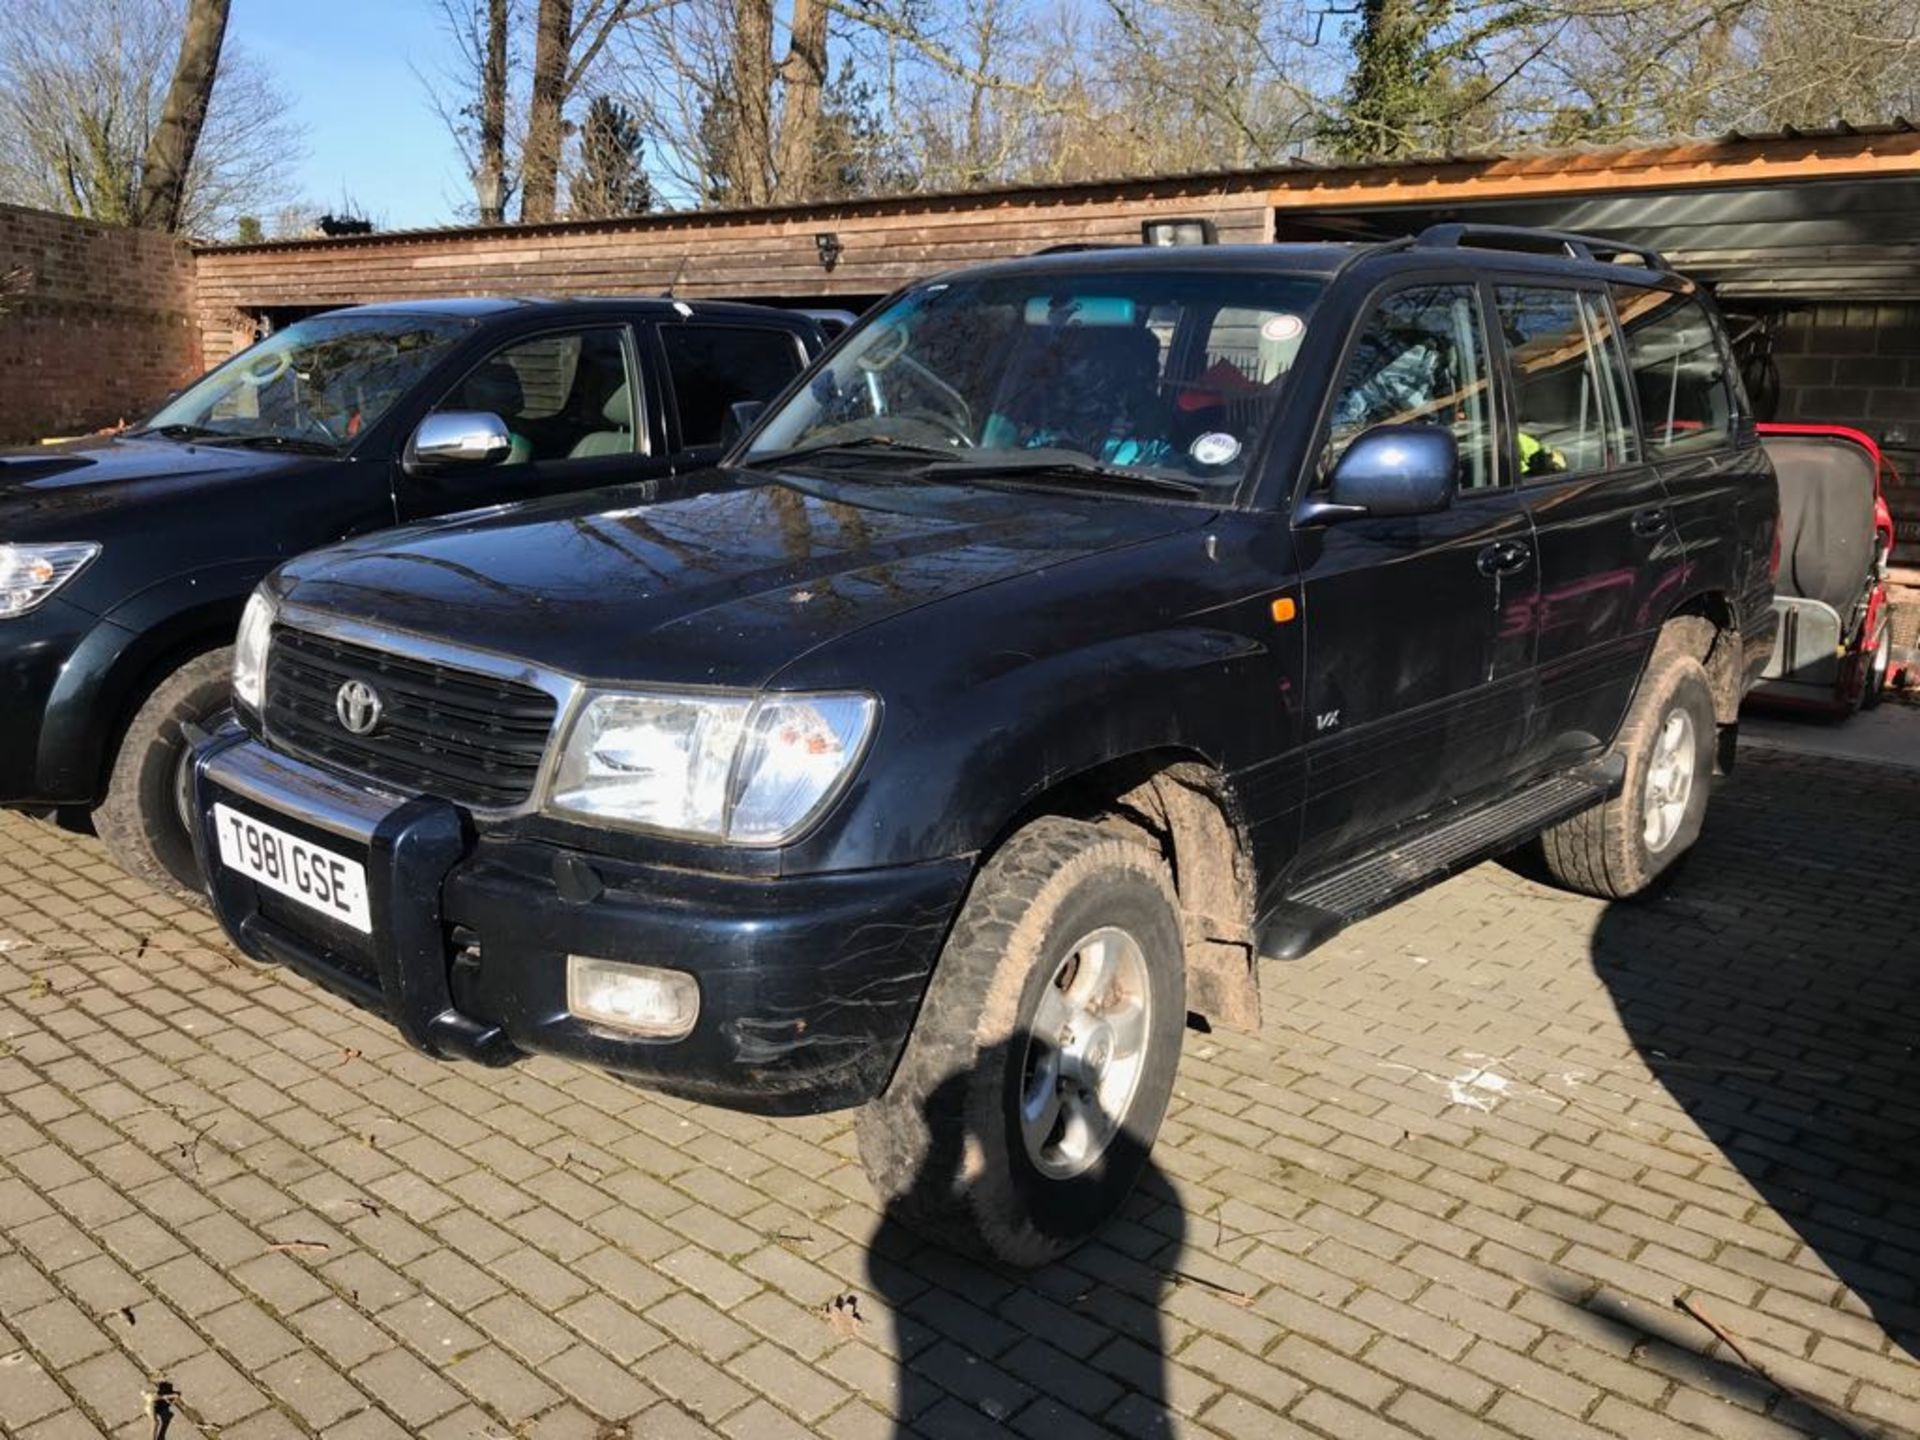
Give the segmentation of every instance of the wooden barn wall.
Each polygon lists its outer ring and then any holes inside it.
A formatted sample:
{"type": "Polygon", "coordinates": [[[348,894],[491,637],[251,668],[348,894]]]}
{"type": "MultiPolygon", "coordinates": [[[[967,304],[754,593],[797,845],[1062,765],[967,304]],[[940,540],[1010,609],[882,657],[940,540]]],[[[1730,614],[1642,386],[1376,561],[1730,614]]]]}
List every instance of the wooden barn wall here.
{"type": "Polygon", "coordinates": [[[1212,218],[1223,242],[1263,243],[1273,236],[1268,192],[1250,188],[1243,192],[1070,203],[1040,201],[977,207],[851,207],[786,217],[650,217],[625,226],[546,227],[518,232],[449,231],[379,239],[204,250],[198,255],[202,339],[210,364],[247,341],[254,316],[277,307],[320,307],[408,297],[498,294],[564,295],[673,292],[683,297],[820,301],[883,294],[906,282],[953,266],[1029,253],[1051,244],[1137,241],[1142,220],[1153,215],[1212,218]],[[838,234],[844,250],[831,272],[820,263],[814,236],[824,230],[838,234]]]}

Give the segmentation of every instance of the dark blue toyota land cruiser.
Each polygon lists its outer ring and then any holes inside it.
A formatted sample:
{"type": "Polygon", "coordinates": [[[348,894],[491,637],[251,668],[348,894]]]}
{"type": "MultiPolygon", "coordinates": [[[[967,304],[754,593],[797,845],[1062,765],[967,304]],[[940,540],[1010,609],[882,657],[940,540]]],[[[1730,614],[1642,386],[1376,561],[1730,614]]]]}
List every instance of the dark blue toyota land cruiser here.
{"type": "Polygon", "coordinates": [[[1167,1103],[1190,1011],[1227,1026],[1257,1022],[1256,956],[1290,956],[1459,867],[1530,842],[1562,884],[1608,898],[1641,893],[1694,842],[1745,691],[1770,654],[1777,496],[1712,305],[1656,256],[1581,237],[1452,227],[1386,246],[1084,251],[992,265],[914,285],[881,305],[765,412],[722,467],[673,500],[615,489],[387,532],[292,561],[253,594],[235,646],[234,726],[196,752],[197,844],[215,906],[236,943],[379,1011],[427,1053],[500,1064],[532,1052],[572,1057],[678,1094],[774,1113],[861,1105],[860,1146],[878,1190],[903,1213],[1018,1263],[1059,1254],[1112,1212],[1139,1171],[1167,1103]]]}

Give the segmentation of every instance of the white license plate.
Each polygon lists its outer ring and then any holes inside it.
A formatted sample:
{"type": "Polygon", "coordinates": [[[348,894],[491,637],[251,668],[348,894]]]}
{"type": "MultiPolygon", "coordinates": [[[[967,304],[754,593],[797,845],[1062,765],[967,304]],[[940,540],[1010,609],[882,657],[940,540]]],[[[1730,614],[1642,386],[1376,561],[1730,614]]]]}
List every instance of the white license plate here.
{"type": "Polygon", "coordinates": [[[364,865],[215,802],[214,811],[222,863],[274,891],[364,933],[372,933],[364,865]]]}

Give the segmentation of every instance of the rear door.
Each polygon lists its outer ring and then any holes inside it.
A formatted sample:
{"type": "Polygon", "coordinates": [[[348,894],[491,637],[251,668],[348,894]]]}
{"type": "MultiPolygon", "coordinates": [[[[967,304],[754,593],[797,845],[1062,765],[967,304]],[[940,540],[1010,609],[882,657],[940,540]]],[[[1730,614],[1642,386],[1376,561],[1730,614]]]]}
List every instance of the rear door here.
{"type": "Polygon", "coordinates": [[[1661,578],[1674,587],[1727,590],[1753,663],[1764,658],[1772,640],[1772,557],[1779,511],[1773,470],[1755,434],[1725,335],[1704,300],[1689,290],[1668,290],[1616,284],[1615,303],[1633,377],[1645,451],[1662,476],[1675,526],[1679,557],[1661,578]]]}
{"type": "Polygon", "coordinates": [[[694,319],[678,323],[663,321],[656,330],[670,438],[677,452],[676,468],[685,471],[714,464],[726,447],[727,423],[733,404],[742,401],[769,401],[782,392],[809,360],[799,335],[788,329],[731,320],[694,319]]]}
{"type": "Polygon", "coordinates": [[[575,323],[504,340],[465,372],[436,403],[434,411],[482,411],[500,416],[514,440],[508,457],[495,465],[402,475],[396,487],[403,519],[665,476],[671,469],[631,328],[623,322],[575,323]]]}
{"type": "Polygon", "coordinates": [[[1536,669],[1537,701],[1518,775],[1556,768],[1607,743],[1622,716],[1664,614],[1663,588],[1671,583],[1680,557],[1662,480],[1633,429],[1628,373],[1609,298],[1603,288],[1527,281],[1496,281],[1491,287],[1493,312],[1498,318],[1510,420],[1502,438],[1532,519],[1539,562],[1536,669]]]}
{"type": "Polygon", "coordinates": [[[1302,860],[1307,871],[1326,868],[1423,814],[1497,786],[1524,733],[1536,587],[1527,507],[1496,447],[1496,401],[1482,292],[1470,278],[1407,281],[1379,296],[1355,333],[1331,407],[1318,473],[1323,480],[1351,440],[1376,424],[1427,423],[1452,427],[1460,446],[1459,492],[1451,509],[1412,518],[1358,518],[1298,529],[1306,652],[1308,794],[1302,860]]]}

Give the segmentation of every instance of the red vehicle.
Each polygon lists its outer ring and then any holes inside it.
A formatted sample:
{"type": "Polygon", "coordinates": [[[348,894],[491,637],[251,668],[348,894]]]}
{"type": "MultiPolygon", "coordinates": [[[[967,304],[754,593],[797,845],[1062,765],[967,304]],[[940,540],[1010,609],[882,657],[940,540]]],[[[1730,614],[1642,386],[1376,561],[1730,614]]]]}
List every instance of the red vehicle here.
{"type": "Polygon", "coordinates": [[[1886,576],[1895,527],[1885,497],[1888,482],[1899,478],[1871,436],[1840,425],[1767,423],[1758,427],[1779,479],[1780,511],[1775,607],[1780,618],[1774,652],[1754,696],[1771,701],[1846,714],[1878,702],[1890,678],[1891,648],[1886,576]]]}

